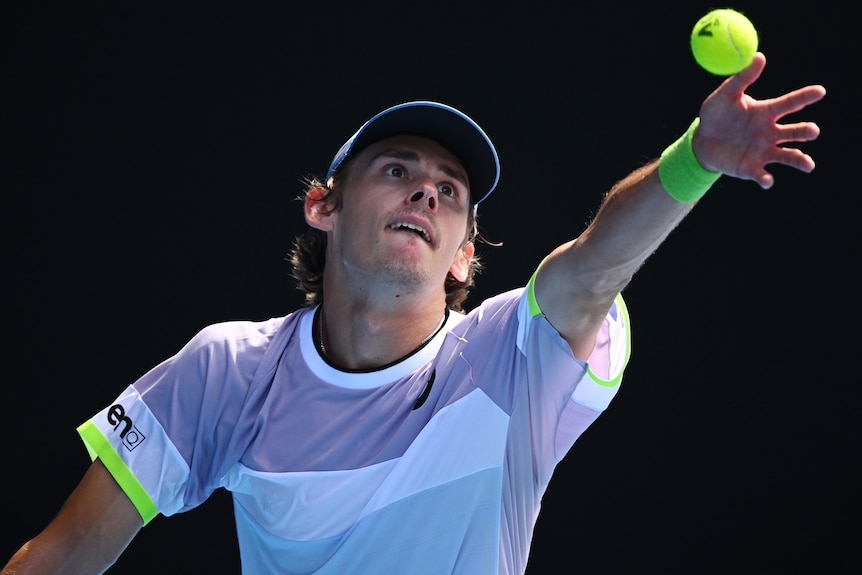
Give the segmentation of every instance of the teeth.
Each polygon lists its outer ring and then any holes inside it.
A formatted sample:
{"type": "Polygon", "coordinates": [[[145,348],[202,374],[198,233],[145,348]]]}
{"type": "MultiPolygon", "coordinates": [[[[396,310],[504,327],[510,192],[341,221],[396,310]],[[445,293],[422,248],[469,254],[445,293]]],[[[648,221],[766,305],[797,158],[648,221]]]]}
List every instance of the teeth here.
{"type": "Polygon", "coordinates": [[[421,235],[422,235],[426,242],[430,242],[430,237],[426,230],[422,227],[407,223],[397,223],[390,226],[392,230],[406,228],[415,231],[421,235]]]}

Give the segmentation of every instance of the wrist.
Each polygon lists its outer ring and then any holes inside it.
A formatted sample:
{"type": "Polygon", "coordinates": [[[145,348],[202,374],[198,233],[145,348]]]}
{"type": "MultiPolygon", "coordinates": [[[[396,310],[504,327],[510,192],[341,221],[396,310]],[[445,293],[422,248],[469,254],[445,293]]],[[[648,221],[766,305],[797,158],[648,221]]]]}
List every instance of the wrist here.
{"type": "Polygon", "coordinates": [[[721,172],[717,172],[706,169],[698,161],[693,151],[692,142],[695,131],[700,121],[696,117],[686,132],[676,141],[665,149],[661,155],[658,168],[659,176],[663,186],[670,196],[683,203],[689,203],[699,200],[721,176],[721,172]]]}

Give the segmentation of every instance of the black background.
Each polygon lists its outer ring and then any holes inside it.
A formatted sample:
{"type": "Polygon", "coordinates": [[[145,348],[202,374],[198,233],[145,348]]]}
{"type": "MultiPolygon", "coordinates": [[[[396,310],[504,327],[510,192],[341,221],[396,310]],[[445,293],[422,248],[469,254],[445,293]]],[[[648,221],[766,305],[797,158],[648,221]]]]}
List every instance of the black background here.
{"type": "MultiPolygon", "coordinates": [[[[0,522],[0,562],[48,522],[90,462],[74,428],[206,324],[229,319],[263,319],[288,313],[303,302],[288,276],[286,252],[303,223],[298,202],[302,177],[323,172],[340,144],[373,113],[408,99],[438,99],[460,108],[482,124],[498,148],[503,168],[500,186],[479,212],[484,233],[503,248],[479,247],[486,266],[467,306],[502,290],[523,285],[543,255],[581,231],[611,184],[662,150],[686,128],[719,80],[697,67],[687,47],[690,28],[713,5],[702,1],[645,3],[438,3],[73,3],[23,2],[7,8],[3,38],[3,180],[7,255],[6,393],[1,408],[4,510],[0,522]]],[[[632,316],[633,354],[621,393],[560,466],[544,500],[528,573],[725,573],[798,572],[825,561],[837,573],[859,572],[855,543],[859,509],[858,346],[854,268],[858,265],[859,49],[851,15],[825,1],[801,5],[765,0],[736,4],[757,25],[768,68],[748,93],[762,99],[815,82],[827,86],[827,98],[799,116],[821,124],[821,140],[803,146],[819,164],[811,175],[776,166],[773,190],[724,177],[643,268],[625,294],[632,316]]],[[[156,519],[140,533],[114,569],[118,573],[239,572],[230,498],[218,492],[206,506],[180,516],[156,519]]]]}

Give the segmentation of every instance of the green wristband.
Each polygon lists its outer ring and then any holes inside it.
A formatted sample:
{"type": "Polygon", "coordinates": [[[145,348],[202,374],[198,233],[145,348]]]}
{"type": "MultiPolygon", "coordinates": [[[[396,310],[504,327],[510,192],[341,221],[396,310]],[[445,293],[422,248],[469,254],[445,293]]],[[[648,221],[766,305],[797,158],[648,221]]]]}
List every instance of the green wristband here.
{"type": "Polygon", "coordinates": [[[699,200],[720,177],[722,173],[708,170],[701,166],[694,154],[692,146],[692,137],[699,123],[699,118],[695,118],[685,134],[665,149],[660,158],[658,169],[660,179],[667,193],[678,201],[685,203],[693,202],[699,200]]]}

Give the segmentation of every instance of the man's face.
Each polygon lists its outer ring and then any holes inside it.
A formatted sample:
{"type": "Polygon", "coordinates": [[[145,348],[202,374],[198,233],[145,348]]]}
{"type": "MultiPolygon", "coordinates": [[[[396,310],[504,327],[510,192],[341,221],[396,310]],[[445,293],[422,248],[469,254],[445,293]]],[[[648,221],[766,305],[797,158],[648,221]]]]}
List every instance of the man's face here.
{"type": "Polygon", "coordinates": [[[340,263],[349,268],[349,272],[419,290],[430,285],[442,288],[448,271],[462,281],[473,253],[473,245],[464,245],[469,211],[472,207],[466,171],[454,155],[432,140],[415,136],[397,136],[380,141],[361,151],[351,162],[343,189],[341,209],[329,215],[331,230],[327,266],[340,263]]]}

